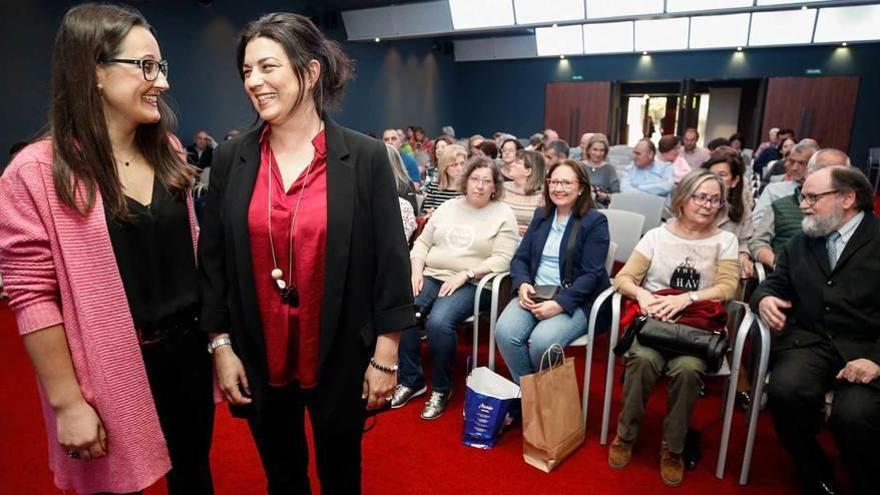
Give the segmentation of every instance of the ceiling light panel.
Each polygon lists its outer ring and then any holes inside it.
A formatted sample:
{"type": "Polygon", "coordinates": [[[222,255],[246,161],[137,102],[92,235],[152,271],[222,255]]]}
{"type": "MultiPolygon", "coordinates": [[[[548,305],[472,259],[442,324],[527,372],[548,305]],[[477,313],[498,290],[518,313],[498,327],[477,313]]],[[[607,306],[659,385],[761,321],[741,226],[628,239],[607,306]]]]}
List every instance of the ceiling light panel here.
{"type": "Polygon", "coordinates": [[[600,18],[621,17],[634,16],[638,15],[663,13],[664,5],[664,0],[586,0],[587,17],[591,19],[600,18]]]}
{"type": "Polygon", "coordinates": [[[680,50],[688,48],[688,37],[689,17],[675,18],[635,21],[635,50],[640,51],[649,51],[680,50]]]}
{"type": "Polygon", "coordinates": [[[670,13],[700,11],[709,11],[723,9],[728,9],[748,7],[752,7],[754,0],[666,0],[666,11],[670,13]]]}
{"type": "Polygon", "coordinates": [[[816,9],[801,9],[795,10],[764,12],[753,12],[752,16],[749,39],[749,46],[765,46],[795,44],[806,44],[811,42],[816,14],[816,9]]]}
{"type": "Polygon", "coordinates": [[[717,48],[745,46],[748,41],[750,14],[746,13],[737,14],[696,16],[691,18],[690,31],[690,48],[717,48]]]}
{"type": "Polygon", "coordinates": [[[510,26],[515,25],[512,0],[449,0],[449,5],[453,26],[455,30],[510,26]]]}
{"type": "Polygon", "coordinates": [[[578,20],[583,20],[585,17],[584,0],[514,0],[515,17],[517,24],[532,24],[552,22],[560,22],[578,20]]]}
{"type": "Polygon", "coordinates": [[[535,31],[537,52],[539,56],[565,55],[583,54],[583,34],[581,25],[571,25],[569,26],[564,26],[541,28],[536,28],[535,31]]]}
{"type": "Polygon", "coordinates": [[[611,53],[632,52],[634,47],[633,40],[633,21],[626,21],[622,22],[615,22],[588,24],[583,25],[584,45],[584,53],[591,54],[611,53]]]}
{"type": "Polygon", "coordinates": [[[880,5],[864,5],[860,6],[829,8],[823,8],[819,10],[814,41],[815,43],[828,42],[880,40],[880,5]]]}

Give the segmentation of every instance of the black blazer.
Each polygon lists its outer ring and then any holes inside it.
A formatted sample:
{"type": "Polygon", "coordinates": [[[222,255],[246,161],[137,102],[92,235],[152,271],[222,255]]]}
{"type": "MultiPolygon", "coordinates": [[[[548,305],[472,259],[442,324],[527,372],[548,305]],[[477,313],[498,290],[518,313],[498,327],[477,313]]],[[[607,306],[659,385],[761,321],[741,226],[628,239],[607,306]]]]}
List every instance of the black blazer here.
{"type": "MultiPolygon", "coordinates": [[[[559,259],[560,280],[564,280],[564,270],[570,234],[575,221],[579,221],[581,225],[574,247],[575,258],[572,267],[572,285],[568,288],[563,288],[554,299],[570,316],[580,306],[588,317],[593,302],[598,294],[610,286],[609,277],[605,265],[610,242],[607,217],[594,208],[579,218],[573,218],[568,222],[560,244],[559,259]]],[[[539,207],[535,211],[533,218],[512,260],[510,270],[513,291],[518,291],[521,284],[525,283],[534,284],[543,251],[555,217],[555,210],[548,218],[544,216],[544,208],[539,207]]]]}
{"type": "Polygon", "coordinates": [[[880,221],[870,212],[865,212],[865,217],[848,242],[834,269],[830,268],[824,238],[808,238],[802,232],[793,237],[778,256],[776,268],[756,290],[751,299],[752,308],[757,311],[758,304],[763,297],[772,295],[792,302],[793,306],[787,313],[786,323],[782,332],[774,332],[773,345],[774,352],[797,347],[810,346],[822,341],[830,341],[846,362],[859,358],[867,358],[880,365],[880,255],[880,221]]]}
{"type": "MultiPolygon", "coordinates": [[[[327,227],[324,292],[320,319],[318,397],[326,414],[339,414],[347,418],[362,411],[363,403],[360,399],[364,373],[379,333],[396,332],[415,324],[408,249],[403,229],[395,185],[385,147],[381,142],[340,126],[325,116],[327,152],[327,227]]],[[[248,224],[248,210],[260,161],[259,127],[222,144],[216,151],[199,241],[202,305],[200,328],[207,332],[230,332],[233,348],[245,367],[253,399],[252,405],[232,408],[235,416],[244,416],[260,409],[268,378],[265,344],[256,296],[248,224]]]]}

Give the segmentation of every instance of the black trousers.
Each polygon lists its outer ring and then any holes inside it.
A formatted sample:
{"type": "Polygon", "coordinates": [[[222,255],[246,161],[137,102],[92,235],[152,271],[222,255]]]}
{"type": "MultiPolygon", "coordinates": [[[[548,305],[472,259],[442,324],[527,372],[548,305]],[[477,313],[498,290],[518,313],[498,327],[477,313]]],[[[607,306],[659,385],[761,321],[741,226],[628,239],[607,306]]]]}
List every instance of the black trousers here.
{"type": "Polygon", "coordinates": [[[283,387],[267,387],[261,411],[247,418],[268,480],[268,491],[270,495],[311,494],[308,473],[308,447],[305,435],[304,415],[307,407],[314,438],[317,469],[321,485],[321,492],[325,494],[359,494],[361,486],[361,446],[364,418],[361,411],[353,410],[348,418],[328,418],[324,402],[319,399],[320,390],[304,390],[294,384],[283,387]]]}
{"type": "Polygon", "coordinates": [[[851,480],[855,494],[876,494],[880,485],[880,378],[868,384],[853,384],[844,380],[836,380],[835,376],[846,364],[831,344],[824,342],[813,346],[783,350],[774,354],[773,369],[768,390],[769,402],[777,435],[792,458],[802,481],[808,487],[818,481],[833,479],[833,467],[815,438],[824,421],[825,394],[830,390],[835,392],[828,424],[842,455],[843,464],[851,480]]]}
{"type": "Polygon", "coordinates": [[[191,330],[181,335],[173,335],[160,342],[141,346],[148,377],[161,426],[169,451],[172,469],[166,476],[169,495],[213,495],[213,489],[209,458],[212,437],[214,416],[212,362],[207,352],[204,334],[191,330]]]}

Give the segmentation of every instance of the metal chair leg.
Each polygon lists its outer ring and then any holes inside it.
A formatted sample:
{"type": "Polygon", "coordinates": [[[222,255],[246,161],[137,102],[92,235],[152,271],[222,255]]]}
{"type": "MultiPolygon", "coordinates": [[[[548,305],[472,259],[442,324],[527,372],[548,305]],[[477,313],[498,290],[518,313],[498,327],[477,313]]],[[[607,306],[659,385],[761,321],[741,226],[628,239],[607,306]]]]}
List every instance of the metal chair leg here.
{"type": "Polygon", "coordinates": [[[607,441],[610,415],[615,359],[613,348],[618,339],[620,320],[621,303],[622,299],[621,295],[615,291],[612,301],[612,318],[609,339],[609,344],[608,359],[607,363],[603,407],[603,415],[601,428],[600,445],[606,445],[607,441]]]}
{"type": "Polygon", "coordinates": [[[766,377],[769,364],[770,350],[770,331],[766,324],[759,317],[757,319],[759,325],[761,342],[759,366],[755,378],[756,382],[753,387],[753,402],[750,410],[748,431],[741,473],[739,481],[740,485],[746,485],[748,481],[751,460],[752,458],[757,430],[758,417],[760,413],[760,403],[763,392],[766,377]]]}
{"type": "Polygon", "coordinates": [[[586,352],[584,374],[584,381],[582,391],[582,423],[586,426],[588,407],[589,392],[591,376],[592,359],[597,320],[600,309],[607,299],[614,294],[614,288],[610,287],[598,295],[593,303],[589,317],[587,336],[586,352]]]}

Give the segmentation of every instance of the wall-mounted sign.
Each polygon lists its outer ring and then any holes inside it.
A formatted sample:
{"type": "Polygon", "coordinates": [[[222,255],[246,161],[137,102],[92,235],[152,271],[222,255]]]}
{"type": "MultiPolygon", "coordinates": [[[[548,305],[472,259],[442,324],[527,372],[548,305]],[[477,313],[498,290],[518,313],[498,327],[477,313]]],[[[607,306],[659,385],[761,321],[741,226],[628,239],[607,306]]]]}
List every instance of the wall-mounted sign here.
{"type": "Polygon", "coordinates": [[[810,68],[812,69],[806,69],[805,74],[808,75],[817,76],[822,75],[822,69],[814,68],[810,68]]]}

